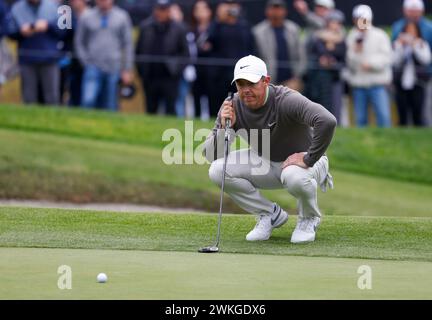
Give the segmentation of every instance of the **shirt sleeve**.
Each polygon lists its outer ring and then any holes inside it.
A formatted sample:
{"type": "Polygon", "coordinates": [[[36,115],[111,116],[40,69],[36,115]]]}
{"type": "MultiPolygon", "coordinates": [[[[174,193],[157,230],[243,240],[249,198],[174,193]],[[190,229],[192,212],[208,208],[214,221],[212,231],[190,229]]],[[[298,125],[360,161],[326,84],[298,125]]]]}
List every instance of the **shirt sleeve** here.
{"type": "Polygon", "coordinates": [[[123,70],[129,71],[132,70],[133,66],[134,56],[134,49],[132,35],[132,23],[130,18],[128,14],[126,12],[125,16],[122,35],[122,42],[124,50],[123,70]]]}
{"type": "Polygon", "coordinates": [[[75,49],[77,53],[77,55],[80,61],[84,66],[88,63],[88,55],[86,45],[87,47],[87,38],[86,21],[84,17],[81,17],[76,32],[74,42],[75,49]]]}
{"type": "MultiPolygon", "coordinates": [[[[218,113],[216,120],[215,119],[215,124],[211,132],[207,137],[204,143],[204,155],[209,162],[212,162],[224,156],[224,149],[225,129],[222,128],[221,117],[220,113],[222,108],[221,108],[218,113]]],[[[228,142],[230,146],[235,140],[236,136],[234,129],[231,129],[228,142]]]]}
{"type": "Polygon", "coordinates": [[[324,155],[332,140],[337,123],[336,118],[326,109],[321,105],[313,102],[299,93],[294,91],[286,94],[281,101],[284,113],[295,121],[307,125],[313,129],[313,133],[312,142],[304,158],[304,162],[307,166],[311,167],[324,155]]]}

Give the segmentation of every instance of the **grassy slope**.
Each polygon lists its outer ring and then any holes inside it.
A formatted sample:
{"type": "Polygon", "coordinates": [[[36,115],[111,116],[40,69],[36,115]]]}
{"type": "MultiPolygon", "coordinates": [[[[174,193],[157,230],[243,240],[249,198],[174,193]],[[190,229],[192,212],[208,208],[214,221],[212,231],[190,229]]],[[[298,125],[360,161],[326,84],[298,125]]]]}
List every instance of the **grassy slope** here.
{"type": "MultiPolygon", "coordinates": [[[[332,168],[407,181],[411,181],[432,184],[432,156],[431,129],[383,129],[338,129],[329,151],[332,168]]],[[[37,108],[10,106],[2,105],[0,109],[0,127],[34,131],[53,132],[60,134],[94,138],[103,140],[118,141],[141,145],[160,149],[167,144],[161,140],[163,131],[169,128],[177,128],[184,132],[184,120],[168,117],[163,117],[120,114],[113,114],[95,111],[73,110],[61,108],[37,108]]],[[[194,128],[211,128],[213,124],[194,120],[194,128]]]]}
{"type": "MultiPolygon", "coordinates": [[[[0,129],[0,175],[0,198],[28,198],[75,201],[79,202],[98,201],[110,201],[159,204],[157,205],[192,207],[214,211],[218,210],[218,189],[207,177],[208,165],[191,165],[169,166],[162,164],[160,150],[141,146],[40,133],[0,129]]],[[[410,216],[430,216],[432,187],[428,186],[333,171],[336,188],[325,194],[319,194],[321,208],[325,214],[410,216]]],[[[295,200],[283,190],[263,192],[271,199],[278,202],[287,209],[295,207],[295,200]]],[[[230,201],[227,196],[224,206],[226,212],[239,212],[239,208],[230,201]]]]}
{"type": "MultiPolygon", "coordinates": [[[[201,246],[210,244],[214,239],[217,215],[196,215],[113,213],[45,209],[13,208],[0,208],[0,246],[5,247],[73,248],[102,249],[154,250],[159,251],[188,251],[195,252],[201,246]]],[[[338,217],[326,217],[318,234],[318,239],[315,243],[303,245],[293,245],[288,242],[295,225],[295,218],[291,218],[285,227],[274,230],[272,238],[265,242],[247,242],[244,238],[255,222],[252,217],[245,215],[227,215],[223,217],[222,234],[222,250],[226,253],[241,253],[314,256],[399,260],[432,261],[432,218],[338,217]]]]}
{"type": "MultiPolygon", "coordinates": [[[[0,248],[0,284],[0,299],[191,299],[204,299],[208,300],[225,299],[402,299],[429,299],[432,294],[432,289],[428,281],[432,272],[432,264],[428,262],[375,260],[263,255],[245,255],[221,253],[216,255],[206,255],[190,252],[172,252],[111,250],[6,248],[0,248]],[[56,271],[61,264],[71,266],[72,276],[72,290],[61,290],[56,286],[60,276],[56,271]],[[369,265],[372,271],[372,290],[361,290],[356,286],[359,279],[358,268],[363,265],[369,265]],[[104,284],[96,284],[96,276],[100,271],[108,274],[108,282],[104,284]]],[[[272,309],[267,309],[266,315],[271,313],[272,309]]]]}
{"type": "MultiPolygon", "coordinates": [[[[153,117],[78,110],[1,106],[0,114],[0,198],[23,198],[61,200],[81,202],[97,201],[143,203],[167,206],[186,206],[212,211],[218,210],[218,190],[209,180],[207,174],[208,165],[187,165],[167,166],[161,162],[161,149],[167,143],[161,141],[162,132],[168,128],[184,128],[184,121],[167,117],[153,117]]],[[[325,214],[405,216],[431,216],[432,188],[428,182],[432,175],[430,166],[432,153],[428,130],[339,130],[329,151],[332,171],[335,178],[336,189],[326,194],[320,194],[320,206],[325,214]],[[424,183],[407,183],[406,179],[424,183]],[[407,162],[407,155],[415,155],[407,162]],[[361,175],[355,172],[370,172],[361,175]]],[[[268,196],[288,209],[295,208],[295,201],[283,190],[263,192],[268,196]]],[[[239,208],[227,199],[225,205],[226,212],[238,212],[239,208]]],[[[209,127],[212,124],[194,121],[194,129],[209,127]]]]}

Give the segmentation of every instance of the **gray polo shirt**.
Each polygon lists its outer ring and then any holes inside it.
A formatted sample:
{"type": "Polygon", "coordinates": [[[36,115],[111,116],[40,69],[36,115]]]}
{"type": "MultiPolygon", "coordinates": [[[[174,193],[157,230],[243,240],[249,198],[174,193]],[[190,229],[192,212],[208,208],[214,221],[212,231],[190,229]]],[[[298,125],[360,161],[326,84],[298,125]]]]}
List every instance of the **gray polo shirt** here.
{"type": "Polygon", "coordinates": [[[106,72],[117,72],[125,70],[132,70],[133,65],[134,53],[132,37],[132,24],[128,13],[124,10],[116,6],[114,6],[105,17],[97,7],[87,10],[79,19],[78,26],[75,37],[75,46],[79,59],[83,65],[94,65],[106,72]]]}
{"type": "MultiPolygon", "coordinates": [[[[276,162],[282,162],[294,153],[307,152],[304,158],[305,164],[311,167],[323,156],[331,142],[337,123],[336,119],[329,111],[319,104],[313,102],[296,91],[283,86],[277,86],[270,84],[268,99],[263,107],[253,110],[243,105],[237,93],[233,99],[236,117],[236,122],[233,128],[238,134],[239,131],[247,132],[248,137],[241,136],[249,140],[253,128],[258,134],[258,143],[249,146],[265,158],[262,143],[263,128],[268,130],[270,137],[270,160],[276,162]]],[[[221,118],[219,111],[212,133],[206,140],[206,148],[214,148],[216,141],[219,148],[223,145],[224,130],[221,130],[221,118]]],[[[215,160],[214,156],[206,153],[207,160],[215,160]]],[[[223,152],[215,152],[223,157],[223,152]]],[[[235,139],[232,134],[231,142],[235,139]]]]}

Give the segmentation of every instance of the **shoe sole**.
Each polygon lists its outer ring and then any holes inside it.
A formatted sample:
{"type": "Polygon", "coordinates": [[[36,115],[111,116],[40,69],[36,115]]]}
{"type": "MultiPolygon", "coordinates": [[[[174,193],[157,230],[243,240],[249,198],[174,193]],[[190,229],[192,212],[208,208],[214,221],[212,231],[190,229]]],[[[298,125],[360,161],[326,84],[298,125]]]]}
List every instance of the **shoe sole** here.
{"type": "Polygon", "coordinates": [[[300,241],[291,241],[293,240],[289,241],[294,244],[298,244],[307,243],[314,242],[315,240],[315,236],[314,238],[310,240],[300,241]]]}
{"type": "Polygon", "coordinates": [[[293,240],[289,241],[294,244],[298,244],[314,242],[316,238],[316,234],[321,223],[321,219],[317,224],[315,228],[315,234],[313,238],[309,240],[299,241],[291,241],[293,240]]]}
{"type": "Polygon", "coordinates": [[[289,241],[294,244],[299,244],[303,243],[314,242],[316,238],[316,234],[318,230],[319,224],[318,224],[315,229],[315,234],[313,238],[309,240],[299,241],[291,241],[293,240],[289,241]]]}
{"type": "Polygon", "coordinates": [[[269,237],[265,239],[255,239],[251,240],[253,239],[248,239],[246,238],[247,241],[252,241],[250,242],[259,241],[265,241],[269,240],[270,237],[269,237]]]}

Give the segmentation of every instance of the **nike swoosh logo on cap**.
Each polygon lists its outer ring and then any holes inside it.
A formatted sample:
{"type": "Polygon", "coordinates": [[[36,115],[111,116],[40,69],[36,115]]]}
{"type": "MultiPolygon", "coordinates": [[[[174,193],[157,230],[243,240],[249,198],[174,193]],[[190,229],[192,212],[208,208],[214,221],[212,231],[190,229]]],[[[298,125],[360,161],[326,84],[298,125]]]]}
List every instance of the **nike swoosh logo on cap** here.
{"type": "Polygon", "coordinates": [[[268,123],[268,127],[271,127],[275,125],[277,123],[275,122],[271,123],[268,123]]]}
{"type": "Polygon", "coordinates": [[[240,66],[240,70],[241,69],[245,68],[251,65],[247,65],[245,66],[240,66]]]}

